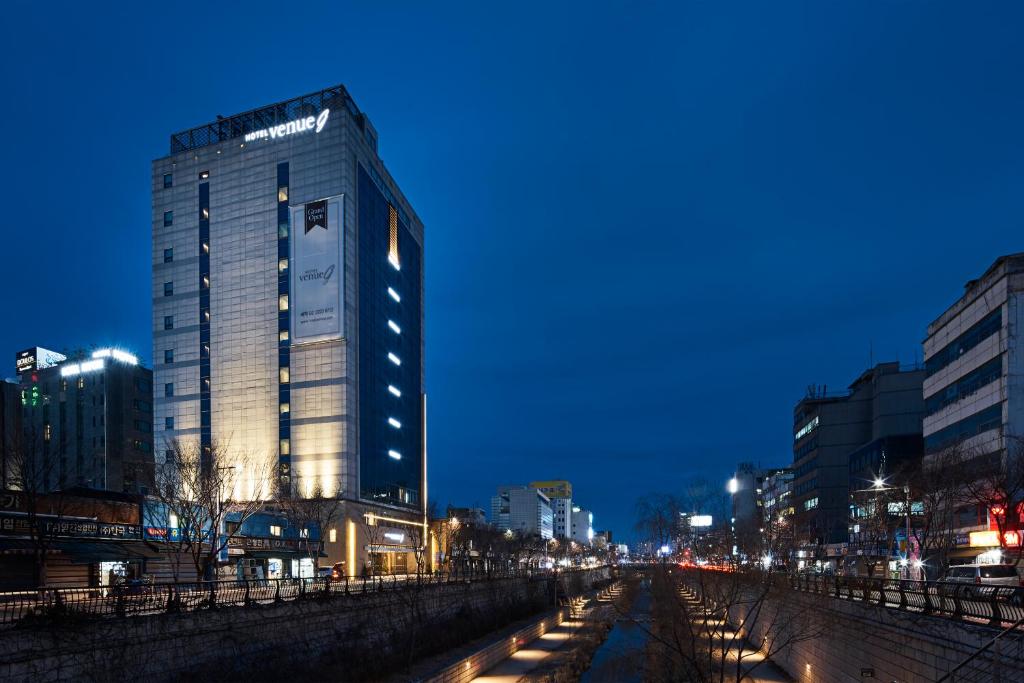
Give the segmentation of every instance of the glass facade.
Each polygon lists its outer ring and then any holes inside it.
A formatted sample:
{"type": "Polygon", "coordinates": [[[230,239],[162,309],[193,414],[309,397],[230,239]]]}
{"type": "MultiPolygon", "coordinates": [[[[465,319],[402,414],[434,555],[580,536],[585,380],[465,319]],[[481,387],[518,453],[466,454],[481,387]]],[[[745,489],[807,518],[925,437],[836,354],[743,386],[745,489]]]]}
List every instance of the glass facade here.
{"type": "Polygon", "coordinates": [[[358,328],[359,378],[359,427],[360,493],[364,499],[412,507],[419,505],[422,460],[421,335],[421,249],[412,236],[405,221],[363,166],[358,166],[359,323],[358,328]]]}
{"type": "Polygon", "coordinates": [[[925,361],[926,376],[930,376],[949,365],[965,353],[992,335],[998,333],[1002,326],[1001,306],[995,310],[925,361]]]}
{"type": "Polygon", "coordinates": [[[199,354],[200,382],[199,386],[200,402],[200,442],[202,458],[207,461],[212,455],[211,384],[211,360],[210,356],[211,330],[210,299],[210,224],[209,216],[210,190],[208,182],[199,183],[199,221],[199,329],[200,345],[199,354]]]}
{"type": "Polygon", "coordinates": [[[1002,404],[998,403],[931,434],[925,438],[925,453],[934,453],[954,444],[961,440],[965,440],[989,430],[999,428],[1002,424],[1002,404]]]}
{"type": "Polygon", "coordinates": [[[289,274],[290,234],[289,225],[290,213],[288,204],[289,186],[289,163],[283,162],[277,164],[277,212],[278,238],[277,242],[278,274],[277,288],[278,296],[278,364],[279,370],[278,401],[279,405],[278,432],[279,441],[278,468],[279,482],[282,490],[289,490],[291,485],[291,464],[290,445],[291,431],[289,370],[290,366],[290,343],[288,333],[290,326],[290,318],[287,304],[289,292],[289,274]]]}
{"type": "Polygon", "coordinates": [[[926,400],[926,416],[930,416],[968,396],[1000,378],[1002,374],[1002,357],[1000,356],[991,360],[930,396],[926,400]]]}

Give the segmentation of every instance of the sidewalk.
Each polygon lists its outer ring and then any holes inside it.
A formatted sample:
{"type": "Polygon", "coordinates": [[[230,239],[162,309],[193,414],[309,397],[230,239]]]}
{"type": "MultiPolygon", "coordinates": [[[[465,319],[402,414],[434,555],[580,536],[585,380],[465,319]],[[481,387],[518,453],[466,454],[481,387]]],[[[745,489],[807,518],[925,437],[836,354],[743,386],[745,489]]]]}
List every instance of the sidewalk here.
{"type": "Polygon", "coordinates": [[[557,627],[526,645],[506,659],[480,676],[473,679],[472,683],[514,683],[538,666],[546,657],[566,643],[575,631],[581,626],[583,622],[568,620],[557,627]]]}

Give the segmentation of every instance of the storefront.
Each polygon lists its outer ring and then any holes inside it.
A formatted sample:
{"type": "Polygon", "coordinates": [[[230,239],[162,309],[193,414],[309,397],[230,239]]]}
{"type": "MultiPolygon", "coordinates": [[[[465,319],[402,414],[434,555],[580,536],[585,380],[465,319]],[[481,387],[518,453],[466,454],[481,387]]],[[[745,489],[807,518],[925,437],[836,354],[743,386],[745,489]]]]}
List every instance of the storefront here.
{"type": "Polygon", "coordinates": [[[417,572],[416,553],[418,549],[414,543],[408,528],[377,524],[372,535],[373,543],[368,544],[365,549],[370,559],[370,567],[374,575],[396,575],[413,574],[417,572]]]}
{"type": "Polygon", "coordinates": [[[82,518],[0,513],[0,590],[24,590],[38,587],[40,573],[46,586],[108,586],[144,579],[147,562],[157,557],[160,553],[143,541],[140,527],[136,524],[106,523],[82,518]],[[43,557],[43,566],[39,567],[39,557],[43,557]]]}
{"type": "Polygon", "coordinates": [[[294,539],[270,537],[234,536],[228,539],[227,550],[228,561],[227,566],[237,579],[256,580],[292,578],[312,578],[314,574],[314,563],[302,539],[294,539]]]}

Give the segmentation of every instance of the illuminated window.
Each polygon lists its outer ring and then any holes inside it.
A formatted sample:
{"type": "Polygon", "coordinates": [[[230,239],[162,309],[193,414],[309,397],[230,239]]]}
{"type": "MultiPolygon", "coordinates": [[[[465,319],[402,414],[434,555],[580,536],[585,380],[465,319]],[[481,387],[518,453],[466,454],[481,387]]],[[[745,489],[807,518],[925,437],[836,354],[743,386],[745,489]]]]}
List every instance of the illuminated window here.
{"type": "Polygon", "coordinates": [[[210,279],[208,275],[203,275],[201,281],[202,287],[207,290],[210,286],[210,279]]]}
{"type": "Polygon", "coordinates": [[[288,186],[278,187],[278,202],[288,202],[288,186]]]}
{"type": "Polygon", "coordinates": [[[303,539],[309,538],[309,529],[307,528],[302,528],[299,533],[300,537],[301,538],[305,538],[303,539]]]}
{"type": "Polygon", "coordinates": [[[279,311],[287,311],[289,306],[288,305],[288,294],[280,294],[279,297],[279,311]]]}
{"type": "Polygon", "coordinates": [[[337,541],[337,529],[333,528],[329,530],[329,542],[333,543],[337,541]]]}
{"type": "Polygon", "coordinates": [[[279,332],[279,341],[288,341],[289,339],[289,331],[287,330],[282,330],[280,331],[279,332]]]}
{"type": "Polygon", "coordinates": [[[164,227],[168,227],[173,225],[173,211],[165,211],[163,217],[163,223],[164,227]]]}
{"type": "Polygon", "coordinates": [[[211,315],[209,310],[208,309],[203,311],[203,319],[205,322],[209,322],[211,318],[211,315]]]}
{"type": "Polygon", "coordinates": [[[168,263],[173,261],[173,248],[166,248],[163,252],[163,262],[168,263]]]}
{"type": "Polygon", "coordinates": [[[205,243],[202,243],[202,248],[203,252],[209,254],[210,250],[209,244],[207,242],[203,242],[205,243]]]}
{"type": "Polygon", "coordinates": [[[51,439],[51,425],[47,423],[44,425],[43,436],[45,441],[49,442],[51,439]]]}
{"type": "Polygon", "coordinates": [[[280,439],[279,449],[280,455],[290,455],[290,439],[280,439]]]}
{"type": "Polygon", "coordinates": [[[398,247],[398,218],[396,209],[389,204],[389,243],[388,260],[396,269],[400,269],[400,265],[398,247]]]}
{"type": "Polygon", "coordinates": [[[164,316],[164,329],[169,330],[173,329],[174,325],[174,320],[173,316],[164,316]]]}
{"type": "Polygon", "coordinates": [[[201,216],[200,216],[202,220],[208,220],[210,215],[210,212],[208,207],[202,207],[201,210],[201,216]]]}
{"type": "Polygon", "coordinates": [[[283,272],[287,271],[288,267],[288,259],[286,258],[279,259],[278,268],[279,272],[283,272]]]}
{"type": "Polygon", "coordinates": [[[168,528],[179,528],[179,519],[177,515],[173,512],[168,512],[168,528]]]}
{"type": "Polygon", "coordinates": [[[173,295],[173,282],[165,282],[163,288],[164,296],[169,296],[173,295]]]}
{"type": "Polygon", "coordinates": [[[279,382],[283,384],[290,382],[289,367],[281,367],[279,370],[279,382]]]}
{"type": "Polygon", "coordinates": [[[85,383],[85,382],[84,378],[78,377],[76,385],[79,390],[80,390],[84,389],[85,383]]]}
{"type": "Polygon", "coordinates": [[[280,525],[270,525],[269,532],[271,536],[281,536],[282,532],[282,529],[280,525]]]}
{"type": "Polygon", "coordinates": [[[398,302],[402,301],[399,295],[393,288],[389,287],[388,286],[387,291],[389,295],[394,301],[398,302]]]}
{"type": "Polygon", "coordinates": [[[199,179],[203,180],[209,178],[210,174],[208,170],[204,170],[199,173],[199,179]]]}
{"type": "Polygon", "coordinates": [[[290,412],[290,404],[286,402],[280,404],[280,413],[282,414],[286,414],[290,412]]]}
{"type": "Polygon", "coordinates": [[[401,333],[401,329],[394,321],[390,320],[388,320],[388,325],[392,331],[396,333],[396,334],[400,334],[401,333]]]}
{"type": "Polygon", "coordinates": [[[279,225],[278,239],[287,239],[289,234],[289,226],[287,222],[280,222],[279,225]]]}
{"type": "Polygon", "coordinates": [[[204,343],[201,348],[201,351],[203,355],[203,357],[208,357],[210,354],[210,346],[208,343],[204,343]]]}
{"type": "Polygon", "coordinates": [[[164,173],[163,176],[163,188],[166,189],[173,187],[173,175],[170,173],[164,173]]]}
{"type": "Polygon", "coordinates": [[[396,419],[392,417],[388,417],[388,423],[393,427],[397,429],[401,428],[401,422],[396,419]]]}

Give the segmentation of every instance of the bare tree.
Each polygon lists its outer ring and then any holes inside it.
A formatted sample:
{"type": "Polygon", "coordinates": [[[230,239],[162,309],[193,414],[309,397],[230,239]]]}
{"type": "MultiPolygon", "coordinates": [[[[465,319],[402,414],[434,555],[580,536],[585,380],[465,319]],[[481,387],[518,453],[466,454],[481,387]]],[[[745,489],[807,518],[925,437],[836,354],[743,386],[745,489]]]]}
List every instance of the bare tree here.
{"type": "Polygon", "coordinates": [[[367,558],[364,564],[363,571],[363,575],[372,579],[376,574],[376,570],[373,563],[373,556],[377,551],[383,539],[384,529],[381,525],[377,524],[377,519],[373,514],[364,512],[360,517],[360,524],[367,546],[367,558]]]}
{"type": "Polygon", "coordinates": [[[973,458],[973,476],[968,477],[964,489],[966,501],[985,508],[991,521],[995,523],[1000,548],[1006,561],[1020,564],[1022,550],[1021,535],[1021,514],[1024,503],[1024,438],[1011,435],[1004,435],[1005,449],[973,458]]]}
{"type": "Polygon", "coordinates": [[[68,512],[69,499],[61,490],[52,490],[59,476],[56,458],[52,457],[45,445],[45,441],[34,427],[11,436],[7,456],[7,484],[16,492],[17,506],[24,511],[25,517],[15,523],[27,537],[31,545],[35,569],[35,581],[38,586],[45,586],[47,581],[46,561],[60,534],[63,519],[68,512]]]}
{"type": "Polygon", "coordinates": [[[315,576],[324,549],[325,535],[332,524],[337,520],[342,501],[340,497],[341,485],[340,479],[332,480],[330,486],[325,487],[322,477],[312,477],[308,482],[300,477],[295,479],[294,486],[285,486],[278,478],[276,501],[285,517],[294,528],[298,529],[301,537],[301,544],[313,564],[315,576]],[[333,496],[326,492],[331,491],[333,496]]]}
{"type": "Polygon", "coordinates": [[[679,500],[672,494],[653,494],[639,500],[636,505],[637,520],[635,526],[642,539],[651,542],[656,551],[666,546],[671,546],[678,534],[680,519],[680,514],[683,510],[679,500]]]}
{"type": "Polygon", "coordinates": [[[933,578],[941,575],[947,568],[949,552],[955,547],[956,511],[966,500],[965,481],[967,477],[962,464],[965,460],[962,444],[955,444],[931,456],[923,462],[919,470],[909,477],[912,500],[919,502],[920,508],[914,516],[912,535],[918,547],[924,576],[933,578]]]}
{"type": "Polygon", "coordinates": [[[177,538],[167,538],[167,546],[179,558],[186,556],[192,561],[197,577],[212,580],[217,560],[247,520],[263,508],[270,467],[251,455],[231,453],[227,445],[216,444],[204,455],[199,445],[191,441],[170,440],[168,444],[168,460],[156,468],[155,496],[166,510],[177,519],[177,538]]]}

